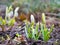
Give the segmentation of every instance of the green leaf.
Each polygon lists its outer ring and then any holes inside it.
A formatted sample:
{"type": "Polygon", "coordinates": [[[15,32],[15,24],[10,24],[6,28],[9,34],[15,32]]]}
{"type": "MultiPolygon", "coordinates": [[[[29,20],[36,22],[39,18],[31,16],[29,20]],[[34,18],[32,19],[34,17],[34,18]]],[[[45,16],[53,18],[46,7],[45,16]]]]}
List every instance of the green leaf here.
{"type": "Polygon", "coordinates": [[[13,19],[10,19],[8,23],[9,26],[13,26],[15,22],[15,21],[14,17],[13,19]]]}
{"type": "Polygon", "coordinates": [[[16,36],[19,37],[19,35],[20,34],[16,33],[16,36]]]}
{"type": "Polygon", "coordinates": [[[38,39],[40,35],[40,32],[38,32],[39,28],[39,24],[36,24],[35,33],[35,38],[34,36],[35,40],[39,40],[38,39]]]}
{"type": "Polygon", "coordinates": [[[3,26],[4,24],[5,26],[6,22],[3,18],[2,23],[3,26]]]}
{"type": "Polygon", "coordinates": [[[3,19],[2,18],[1,16],[0,18],[0,25],[5,25],[6,23],[7,22],[3,19]]]}
{"type": "Polygon", "coordinates": [[[12,9],[13,11],[12,6],[12,5],[10,5],[8,9],[9,13],[12,9]]]}
{"type": "Polygon", "coordinates": [[[0,17],[0,25],[2,25],[2,17],[0,17]]]}

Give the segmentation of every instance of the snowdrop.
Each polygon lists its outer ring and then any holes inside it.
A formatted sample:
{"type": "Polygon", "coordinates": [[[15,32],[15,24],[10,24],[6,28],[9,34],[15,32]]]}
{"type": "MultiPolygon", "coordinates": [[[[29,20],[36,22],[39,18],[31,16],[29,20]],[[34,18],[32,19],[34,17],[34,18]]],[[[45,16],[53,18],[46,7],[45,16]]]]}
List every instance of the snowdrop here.
{"type": "Polygon", "coordinates": [[[18,15],[19,6],[18,8],[17,6],[14,12],[14,17],[17,17],[18,15]]]}
{"type": "Polygon", "coordinates": [[[12,6],[8,6],[10,7],[6,7],[6,14],[5,19],[7,23],[8,23],[8,22],[13,16],[13,11],[12,6]]]}
{"type": "Polygon", "coordinates": [[[45,13],[42,13],[42,23],[46,23],[45,17],[45,13]]]}
{"type": "Polygon", "coordinates": [[[35,19],[33,15],[31,14],[30,18],[31,22],[35,22],[35,19]]]}
{"type": "Polygon", "coordinates": [[[13,10],[8,13],[8,17],[10,17],[10,19],[13,15],[13,10]]]}

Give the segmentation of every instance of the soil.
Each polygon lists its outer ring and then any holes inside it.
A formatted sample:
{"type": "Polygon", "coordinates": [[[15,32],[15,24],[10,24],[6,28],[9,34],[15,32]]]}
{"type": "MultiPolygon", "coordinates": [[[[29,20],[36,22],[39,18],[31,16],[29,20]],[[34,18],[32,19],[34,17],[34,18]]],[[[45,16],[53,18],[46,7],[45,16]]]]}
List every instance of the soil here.
{"type": "MultiPolygon", "coordinates": [[[[18,22],[17,24],[13,26],[13,28],[9,30],[5,30],[4,32],[2,31],[0,31],[0,45],[60,45],[60,19],[58,18],[56,18],[56,16],[51,17],[53,16],[46,16],[46,20],[47,18],[46,23],[47,27],[50,28],[52,24],[54,24],[54,28],[52,32],[51,31],[51,36],[49,40],[47,41],[49,42],[44,42],[42,38],[40,37],[38,41],[35,41],[31,39],[29,40],[26,39],[26,37],[24,29],[25,24],[21,22],[18,24],[18,22]],[[23,36],[21,37],[17,37],[16,34],[17,33],[21,35],[23,36]],[[19,26],[20,23],[22,24],[20,25],[19,26]],[[15,38],[16,38],[16,39],[15,40],[15,38]]],[[[48,13],[48,15],[49,15],[49,14],[48,13]]],[[[38,20],[39,20],[39,19],[38,18],[38,20]]],[[[9,27],[8,26],[8,28],[9,28],[9,27]]]]}

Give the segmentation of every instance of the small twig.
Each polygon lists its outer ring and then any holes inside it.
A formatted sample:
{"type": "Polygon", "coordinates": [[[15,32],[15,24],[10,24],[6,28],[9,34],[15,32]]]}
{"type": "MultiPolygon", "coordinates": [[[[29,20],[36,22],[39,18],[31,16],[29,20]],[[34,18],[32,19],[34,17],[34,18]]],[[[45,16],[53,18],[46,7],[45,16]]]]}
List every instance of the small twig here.
{"type": "Polygon", "coordinates": [[[14,27],[12,26],[11,26],[7,29],[10,30],[14,27]]]}

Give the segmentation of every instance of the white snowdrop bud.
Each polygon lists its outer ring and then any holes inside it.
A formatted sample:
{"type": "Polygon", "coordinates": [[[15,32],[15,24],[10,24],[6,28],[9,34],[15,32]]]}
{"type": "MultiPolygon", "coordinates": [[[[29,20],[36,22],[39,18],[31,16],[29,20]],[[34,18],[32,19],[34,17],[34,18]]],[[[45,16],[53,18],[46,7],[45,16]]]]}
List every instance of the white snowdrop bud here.
{"type": "Polygon", "coordinates": [[[31,14],[30,18],[31,22],[35,22],[34,16],[31,14]]]}
{"type": "Polygon", "coordinates": [[[11,18],[13,15],[13,11],[10,11],[7,16],[11,18]]]}
{"type": "Polygon", "coordinates": [[[19,9],[19,7],[16,7],[15,11],[16,13],[19,9]]]}
{"type": "Polygon", "coordinates": [[[18,8],[17,6],[14,12],[14,16],[17,17],[18,15],[19,6],[18,8]]]}

